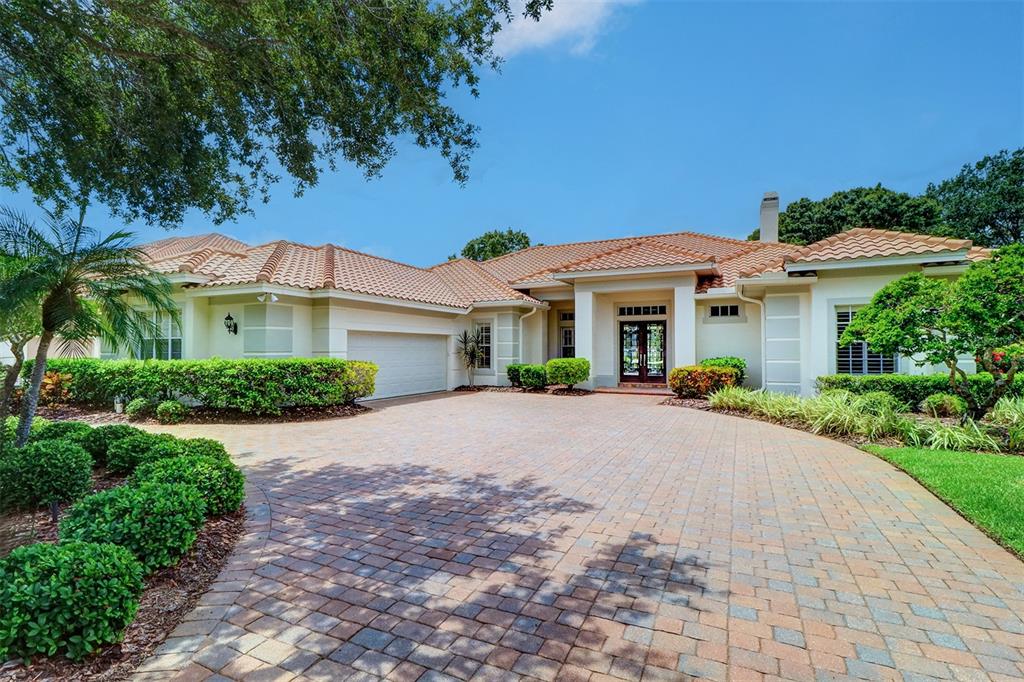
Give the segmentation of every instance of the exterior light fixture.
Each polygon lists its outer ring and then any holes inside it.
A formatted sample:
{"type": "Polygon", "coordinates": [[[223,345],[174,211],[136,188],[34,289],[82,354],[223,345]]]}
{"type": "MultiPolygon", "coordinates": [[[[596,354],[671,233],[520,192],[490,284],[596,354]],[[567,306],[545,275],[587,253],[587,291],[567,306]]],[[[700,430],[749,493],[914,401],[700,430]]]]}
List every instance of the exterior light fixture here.
{"type": "MultiPolygon", "coordinates": [[[[266,293],[262,293],[257,296],[257,300],[261,303],[267,302],[268,294],[266,293]]],[[[275,294],[271,293],[269,295],[269,299],[271,303],[276,303],[279,299],[275,294]]]]}
{"type": "Polygon", "coordinates": [[[224,318],[224,324],[226,329],[229,334],[233,334],[237,335],[238,325],[230,313],[224,318]]]}

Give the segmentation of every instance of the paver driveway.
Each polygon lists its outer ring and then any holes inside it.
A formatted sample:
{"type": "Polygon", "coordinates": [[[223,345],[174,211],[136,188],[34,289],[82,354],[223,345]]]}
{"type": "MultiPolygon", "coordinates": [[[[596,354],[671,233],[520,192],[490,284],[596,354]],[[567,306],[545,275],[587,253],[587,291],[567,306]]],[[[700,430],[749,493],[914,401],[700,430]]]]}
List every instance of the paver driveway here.
{"type": "Polygon", "coordinates": [[[689,675],[716,678],[1012,679],[1024,676],[1024,566],[907,477],[871,456],[832,441],[758,422],[659,405],[656,397],[606,395],[579,398],[482,392],[394,404],[351,420],[262,426],[199,426],[176,429],[223,439],[253,483],[250,532],[214,589],[142,670],[164,680],[172,669],[197,680],[215,672],[230,678],[395,679],[679,679],[689,675]]]}

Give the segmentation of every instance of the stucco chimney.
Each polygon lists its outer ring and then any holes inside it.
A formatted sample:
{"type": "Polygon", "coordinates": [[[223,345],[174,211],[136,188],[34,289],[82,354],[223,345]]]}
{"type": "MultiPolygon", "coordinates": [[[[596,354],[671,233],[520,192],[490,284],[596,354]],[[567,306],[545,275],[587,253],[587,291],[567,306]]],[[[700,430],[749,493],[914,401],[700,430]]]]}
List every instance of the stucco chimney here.
{"type": "Polygon", "coordinates": [[[760,206],[760,214],[759,233],[761,242],[778,242],[779,234],[778,220],[779,216],[779,197],[777,192],[766,192],[760,206]]]}

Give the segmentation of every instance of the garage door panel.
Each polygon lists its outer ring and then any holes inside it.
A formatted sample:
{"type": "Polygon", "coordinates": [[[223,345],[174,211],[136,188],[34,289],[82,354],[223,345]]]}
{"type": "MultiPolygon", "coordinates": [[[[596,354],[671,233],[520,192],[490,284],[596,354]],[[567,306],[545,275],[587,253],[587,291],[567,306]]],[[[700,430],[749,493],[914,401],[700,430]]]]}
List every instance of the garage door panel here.
{"type": "Polygon", "coordinates": [[[350,332],[348,336],[348,358],[355,360],[368,360],[379,366],[373,399],[447,390],[446,363],[447,341],[445,336],[394,333],[350,332]]]}

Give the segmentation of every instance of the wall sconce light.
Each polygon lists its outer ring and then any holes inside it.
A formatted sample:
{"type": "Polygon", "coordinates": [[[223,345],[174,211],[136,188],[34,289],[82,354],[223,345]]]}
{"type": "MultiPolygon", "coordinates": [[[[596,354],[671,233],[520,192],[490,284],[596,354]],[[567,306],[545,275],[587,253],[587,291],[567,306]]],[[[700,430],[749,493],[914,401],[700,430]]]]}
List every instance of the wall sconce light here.
{"type": "MultiPolygon", "coordinates": [[[[257,296],[257,300],[261,303],[263,303],[267,300],[268,294],[266,293],[262,293],[257,296]]],[[[269,295],[269,299],[271,303],[276,303],[279,299],[275,294],[271,293],[269,295]]]]}
{"type": "Polygon", "coordinates": [[[224,324],[226,329],[229,334],[233,334],[237,335],[238,325],[230,313],[224,318],[224,324]]]}

